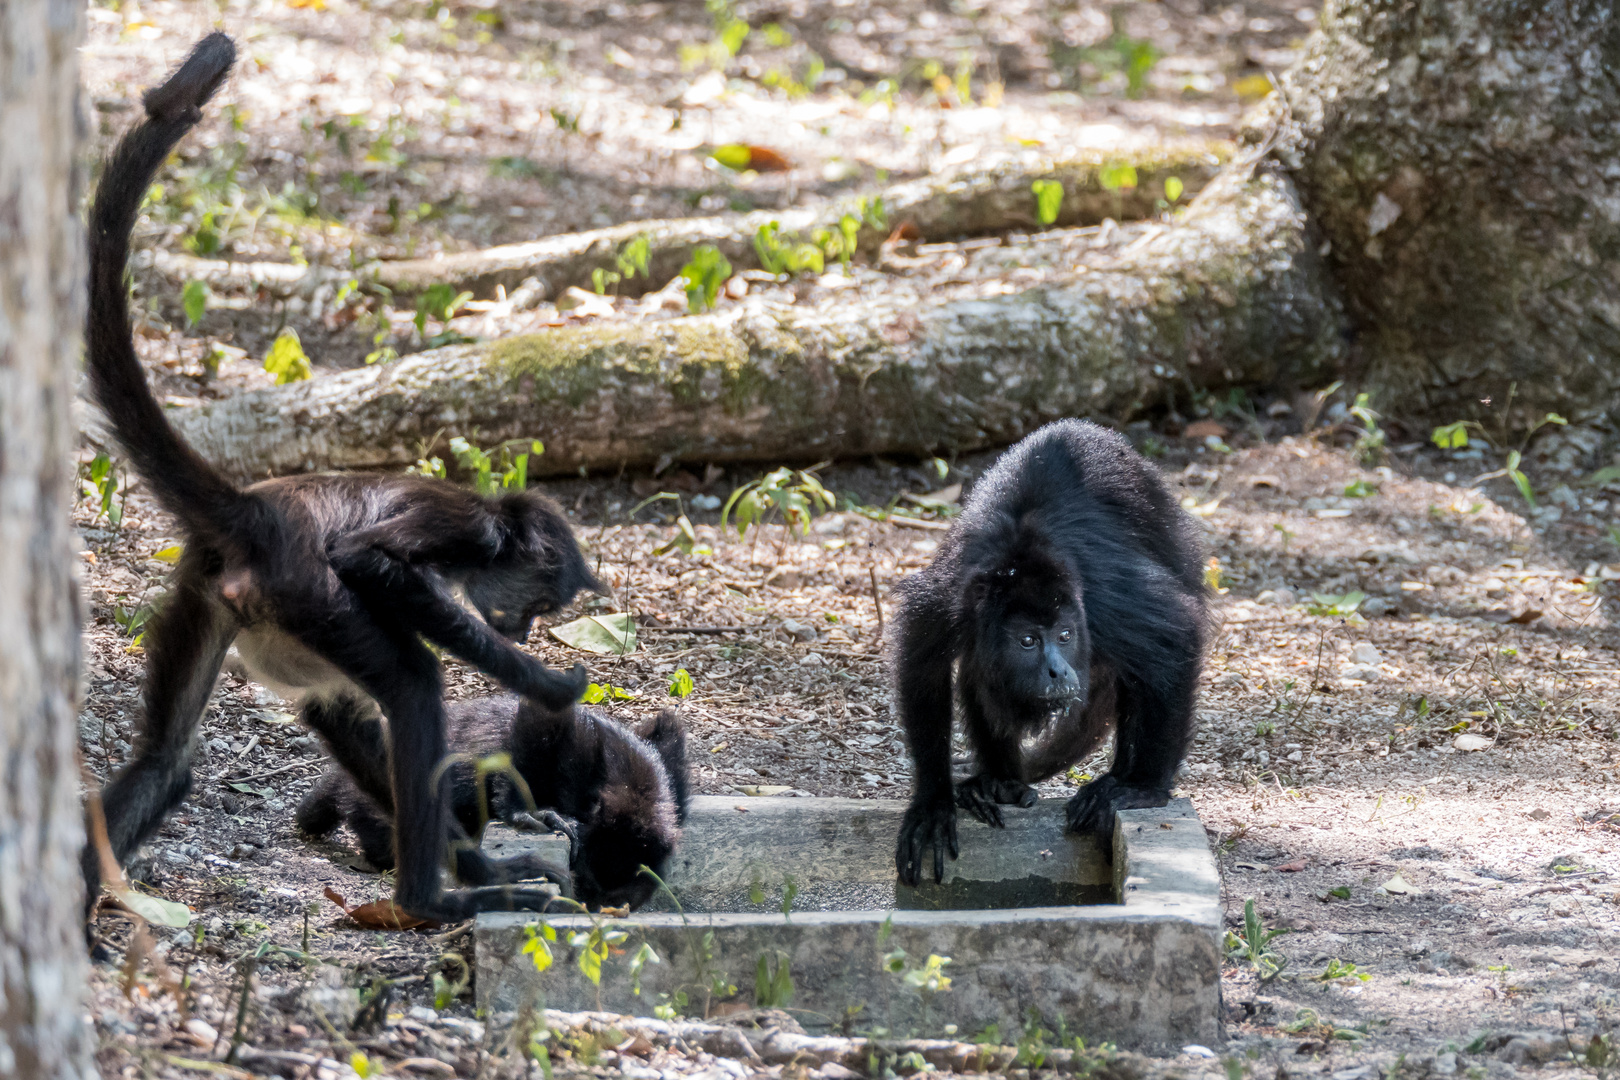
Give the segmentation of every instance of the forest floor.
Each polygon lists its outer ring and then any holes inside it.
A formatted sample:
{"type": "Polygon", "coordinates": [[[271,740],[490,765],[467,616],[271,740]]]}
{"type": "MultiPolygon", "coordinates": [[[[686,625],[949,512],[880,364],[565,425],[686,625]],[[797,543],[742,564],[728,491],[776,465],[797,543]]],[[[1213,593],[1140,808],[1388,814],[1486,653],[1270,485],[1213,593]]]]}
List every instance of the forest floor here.
{"type": "MultiPolygon", "coordinates": [[[[1508,1077],[1521,1068],[1585,1068],[1589,1040],[1620,1022],[1620,890],[1616,550],[1608,495],[1578,479],[1612,462],[1594,434],[1550,427],[1529,447],[1530,474],[1544,506],[1533,512],[1479,446],[1448,454],[1392,427],[1382,459],[1358,463],[1358,422],[1309,400],[1209,403],[1203,428],[1173,416],[1127,427],[1205,525],[1223,591],[1182,788],[1198,808],[1220,862],[1229,925],[1251,899],[1288,965],[1268,982],[1235,961],[1225,972],[1226,1043],[1135,1067],[1163,1076],[1322,1074],[1352,1080],[1388,1073],[1508,1077]]],[[[1247,78],[1287,65],[1315,10],[1286,3],[1140,4],[1049,9],[1032,4],[695,4],[193,3],[94,6],[84,68],[100,146],[127,122],[134,95],[220,17],[241,42],[251,76],[233,82],[142,224],[141,246],[254,259],[330,261],[462,250],[628,220],[810,203],[1027,145],[1112,149],[1234,134],[1247,78]],[[763,138],[797,166],[787,173],[733,174],[713,166],[703,148],[763,138]],[[718,10],[754,27],[726,78],[682,66],[682,45],[713,56],[718,10]],[[1125,95],[1135,42],[1158,49],[1138,98],[1125,95]],[[800,98],[815,53],[833,75],[800,98]]],[[[92,1009],[105,1076],[242,1075],[219,1060],[239,1029],[257,1074],[351,1076],[351,1051],[403,1076],[493,1075],[500,1068],[467,996],[435,1011],[431,978],[469,948],[464,929],[386,934],[361,929],[321,897],[330,887],[354,903],[388,895],[341,842],[313,844],[293,831],[290,812],[324,762],[285,701],[227,673],[204,718],[196,787],[136,868],[151,890],[195,909],[194,924],[134,947],[122,915],[100,916],[116,962],[95,968],[92,1009]],[[369,1030],[327,1029],[320,1019],[381,977],[394,995],[369,1030]],[[318,967],[267,957],[242,1010],[237,960],[266,942],[319,955],[318,967]]],[[[682,702],[699,792],[778,787],[830,796],[905,797],[909,765],[889,711],[877,612],[898,579],[924,565],[941,535],[843,510],[818,516],[806,535],[720,536],[712,504],[777,462],[546,483],[642,636],[632,655],[589,659],[594,679],[638,694],[614,710],[635,717],[667,702],[671,673],[688,671],[695,688],[682,702]],[[660,489],[686,495],[700,550],[653,555],[676,531],[667,504],[628,512],[660,489]]],[[[129,755],[145,659],[126,623],[160,595],[175,527],[137,482],[117,497],[117,528],[89,497],[79,507],[87,598],[84,760],[101,779],[129,755]]],[[[143,360],[174,404],[264,384],[261,338],[236,337],[219,311],[189,332],[140,291],[143,360]],[[201,362],[215,344],[225,349],[216,374],[201,362]]],[[[870,461],[831,466],[820,475],[844,505],[872,506],[974,480],[991,455],[945,463],[870,461]]],[[[290,301],[277,318],[299,329],[318,373],[359,363],[378,329],[402,351],[423,346],[407,311],[367,310],[367,334],[290,301]]],[[[703,1052],[674,1053],[629,1041],[623,1050],[557,1055],[559,1070],[633,1076],[782,1073],[703,1052]]],[[[552,664],[579,657],[537,630],[528,646],[552,664]]],[[[451,696],[485,692],[484,680],[450,664],[451,696]]]]}

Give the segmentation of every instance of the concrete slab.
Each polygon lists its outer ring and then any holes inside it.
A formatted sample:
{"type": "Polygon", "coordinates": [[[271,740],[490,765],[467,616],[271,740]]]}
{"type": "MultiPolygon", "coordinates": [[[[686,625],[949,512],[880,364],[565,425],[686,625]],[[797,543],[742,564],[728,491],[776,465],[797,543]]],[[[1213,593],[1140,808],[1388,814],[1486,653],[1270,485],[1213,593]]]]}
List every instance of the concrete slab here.
{"type": "MultiPolygon", "coordinates": [[[[555,964],[541,974],[521,948],[540,919],[522,914],[481,916],[476,929],[479,1004],[498,1011],[543,1001],[545,1007],[647,1013],[667,995],[687,994],[686,1015],[701,1016],[719,1000],[705,989],[715,982],[737,985],[736,999],[752,1005],[762,973],[786,962],[794,987],[789,1007],[810,1030],[838,1027],[852,1010],[856,1029],[886,1028],[897,1034],[938,1034],[948,1023],[970,1037],[992,1023],[1013,1038],[1033,1008],[1054,1031],[1061,1020],[1070,1033],[1134,1048],[1161,1049],[1220,1039],[1220,915],[1218,875],[1200,823],[1189,802],[1120,814],[1111,867],[1093,841],[1063,834],[1062,800],[1045,800],[1032,810],[1007,809],[1007,830],[993,830],[965,818],[960,823],[962,854],[942,886],[898,889],[893,881],[893,846],[904,804],[898,801],[703,797],[697,799],[669,883],[685,913],[646,911],[608,924],[629,934],[594,986],[574,962],[567,936],[593,925],[585,916],[553,917],[555,964]],[[931,955],[949,958],[950,989],[929,993],[904,976],[925,967],[931,955]],[[630,983],[628,958],[645,940],[662,961],[643,970],[639,996],[630,983]],[[787,891],[796,892],[789,914],[780,911],[787,891]]],[[[485,845],[496,851],[538,842],[520,835],[493,833],[485,845]]]]}

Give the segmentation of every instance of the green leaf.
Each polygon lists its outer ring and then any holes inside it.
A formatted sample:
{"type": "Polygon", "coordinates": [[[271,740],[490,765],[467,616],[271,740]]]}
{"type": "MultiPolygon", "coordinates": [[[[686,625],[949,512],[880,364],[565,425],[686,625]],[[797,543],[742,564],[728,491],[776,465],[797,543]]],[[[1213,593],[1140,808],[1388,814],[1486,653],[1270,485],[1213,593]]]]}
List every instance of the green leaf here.
{"type": "Polygon", "coordinates": [[[1031,186],[1036,199],[1038,220],[1044,226],[1051,226],[1057,219],[1064,196],[1064,188],[1061,182],[1048,179],[1036,179],[1031,186]]]}
{"type": "Polygon", "coordinates": [[[179,545],[172,545],[154,553],[151,557],[159,561],[172,565],[178,562],[183,553],[183,548],[179,545]]]}
{"type": "Polygon", "coordinates": [[[1352,894],[1351,889],[1347,886],[1339,886],[1328,891],[1328,894],[1336,898],[1346,900],[1350,899],[1352,894]]]}
{"type": "Polygon", "coordinates": [[[712,308],[725,281],[731,276],[732,266],[723,254],[712,245],[699,245],[693,252],[691,259],[681,270],[680,275],[686,282],[685,290],[691,312],[698,312],[712,308]]]}
{"type": "Polygon", "coordinates": [[[739,144],[726,144],[715,148],[711,153],[711,157],[724,167],[740,172],[749,168],[753,154],[747,145],[739,144]]]}
{"type": "Polygon", "coordinates": [[[1171,176],[1164,180],[1164,193],[1167,200],[1172,203],[1177,202],[1185,190],[1183,181],[1179,177],[1171,176]]]}
{"type": "Polygon", "coordinates": [[[1620,481],[1620,466],[1610,465],[1596,471],[1582,481],[1583,486],[1600,486],[1620,481]]]}
{"type": "Polygon", "coordinates": [[[603,655],[624,655],[636,650],[637,634],[633,616],[627,613],[614,613],[602,615],[587,616],[553,628],[549,632],[558,640],[580,650],[603,655]]]}
{"type": "Polygon", "coordinates": [[[686,669],[680,668],[673,673],[668,690],[669,694],[679,699],[683,699],[693,692],[694,684],[692,677],[686,669]]]}
{"type": "Polygon", "coordinates": [[[309,379],[312,375],[311,363],[302,349],[297,331],[289,327],[282,330],[272,345],[264,360],[263,370],[276,376],[277,385],[309,379]]]}
{"type": "Polygon", "coordinates": [[[526,927],[526,940],[521,953],[530,956],[537,973],[546,971],[553,964],[553,955],[547,941],[555,941],[555,930],[548,924],[544,924],[538,929],[532,926],[526,927]]]}
{"type": "Polygon", "coordinates": [[[172,928],[184,928],[191,922],[192,914],[185,905],[170,901],[131,889],[116,888],[110,885],[105,888],[128,909],[151,924],[172,928]]]}
{"type": "Polygon", "coordinates": [[[1433,429],[1430,440],[1438,447],[1442,449],[1459,449],[1466,448],[1470,442],[1467,432],[1467,422],[1459,421],[1451,424],[1440,426],[1433,429]]]}
{"type": "Polygon", "coordinates": [[[194,279],[187,282],[182,291],[182,304],[187,320],[188,327],[195,326],[201,319],[207,310],[209,298],[209,289],[206,282],[194,279]]]}
{"type": "Polygon", "coordinates": [[[1098,174],[1100,184],[1105,191],[1114,191],[1122,189],[1133,189],[1137,186],[1138,178],[1135,168],[1130,163],[1117,161],[1105,164],[1098,174]]]}
{"type": "Polygon", "coordinates": [[[580,701],[585,704],[598,704],[605,700],[609,701],[618,700],[635,700],[638,695],[630,690],[609,684],[590,683],[580,701]]]}

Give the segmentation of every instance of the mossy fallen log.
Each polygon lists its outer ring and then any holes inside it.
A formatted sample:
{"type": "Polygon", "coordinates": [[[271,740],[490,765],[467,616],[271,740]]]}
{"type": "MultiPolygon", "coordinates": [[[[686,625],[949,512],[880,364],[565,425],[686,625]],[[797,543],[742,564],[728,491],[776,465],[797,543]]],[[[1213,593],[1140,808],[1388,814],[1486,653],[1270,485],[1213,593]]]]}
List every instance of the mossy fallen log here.
{"type": "Polygon", "coordinates": [[[399,362],[250,393],[171,413],[179,429],[209,458],[242,478],[313,469],[401,465],[413,461],[435,436],[463,435],[481,446],[512,438],[542,438],[548,449],[530,468],[540,474],[663,462],[792,461],[873,453],[937,453],[1007,443],[1057,416],[1122,416],[1202,389],[1327,377],[1344,355],[1343,322],[1338,302],[1328,291],[1291,185],[1278,175],[1237,172],[1216,181],[1177,224],[1148,226],[1128,247],[1070,269],[1039,287],[996,295],[945,291],[920,303],[866,296],[819,307],[738,305],[733,311],[654,322],[604,322],[417,354],[399,362]]]}

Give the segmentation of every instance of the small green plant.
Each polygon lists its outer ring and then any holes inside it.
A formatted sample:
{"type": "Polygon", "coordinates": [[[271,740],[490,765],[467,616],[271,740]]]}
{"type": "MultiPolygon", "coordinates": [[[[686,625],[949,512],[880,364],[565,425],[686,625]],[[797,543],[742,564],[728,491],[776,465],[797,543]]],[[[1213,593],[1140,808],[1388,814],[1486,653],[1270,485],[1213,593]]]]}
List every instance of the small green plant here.
{"type": "Polygon", "coordinates": [[[589,705],[599,704],[605,701],[627,701],[637,699],[639,695],[628,689],[610,684],[594,683],[588,683],[586,690],[580,699],[582,703],[589,705]]]}
{"type": "Polygon", "coordinates": [[[96,514],[93,521],[105,516],[116,530],[120,525],[123,517],[123,500],[115,500],[119,487],[118,477],[114,475],[111,459],[105,452],[99,452],[90,463],[81,467],[81,475],[86,495],[99,500],[96,514]]]}
{"type": "Polygon", "coordinates": [[[1350,498],[1367,498],[1378,494],[1379,486],[1364,479],[1359,478],[1346,485],[1343,491],[1344,496],[1350,498]]]}
{"type": "Polygon", "coordinates": [[[1366,982],[1371,979],[1371,975],[1365,971],[1359,970],[1354,963],[1344,962],[1336,958],[1332,958],[1322,972],[1314,976],[1314,980],[1326,983],[1341,979],[1353,979],[1360,982],[1366,982]]]}
{"type": "Polygon", "coordinates": [[[1185,190],[1184,182],[1178,176],[1170,176],[1165,179],[1163,188],[1166,201],[1170,203],[1177,202],[1185,190]]]}
{"type": "Polygon", "coordinates": [[[275,376],[277,385],[310,379],[312,375],[311,362],[302,349],[299,337],[295,329],[288,327],[282,330],[273,343],[263,362],[263,370],[275,376]]]}
{"type": "Polygon", "coordinates": [[[760,954],[756,967],[755,1006],[765,1009],[786,1007],[791,1001],[795,991],[789,968],[789,956],[780,951],[760,954]]]}
{"type": "Polygon", "coordinates": [[[772,221],[761,225],[756,232],[753,243],[760,260],[761,267],[771,274],[796,274],[804,272],[822,273],[825,268],[824,252],[814,244],[799,241],[791,237],[781,237],[779,223],[772,221]]]}
{"type": "Polygon", "coordinates": [[[692,677],[686,669],[678,667],[672,676],[668,688],[668,694],[679,699],[684,699],[694,691],[694,682],[692,677]]]}
{"type": "Polygon", "coordinates": [[[1383,457],[1387,436],[1379,424],[1380,415],[1370,407],[1370,394],[1358,393],[1349,411],[1350,415],[1362,423],[1363,427],[1352,450],[1363,465],[1374,465],[1383,457]]]}
{"type": "Polygon", "coordinates": [[[660,959],[649,943],[643,942],[631,958],[629,965],[629,977],[633,995],[640,996],[642,989],[642,979],[645,968],[650,964],[654,965],[662,963],[660,959]]]}
{"type": "Polygon", "coordinates": [[[1105,191],[1114,192],[1135,189],[1138,184],[1138,173],[1132,164],[1122,161],[1113,161],[1104,164],[1098,174],[1098,182],[1105,191]]]}
{"type": "MultiPolygon", "coordinates": [[[[458,435],[450,440],[449,447],[461,468],[471,474],[475,488],[482,496],[491,497],[503,490],[523,490],[527,485],[527,470],[531,455],[538,456],[544,452],[544,446],[539,440],[521,439],[509,440],[486,450],[477,447],[458,435]],[[518,450],[526,444],[528,449],[518,450]]],[[[435,457],[423,457],[408,471],[443,478],[446,474],[442,459],[435,457]]]]}
{"type": "MultiPolygon", "coordinates": [[[[440,957],[432,976],[435,1009],[444,1010],[467,991],[471,984],[471,970],[466,960],[460,954],[447,952],[440,957]],[[454,970],[454,975],[448,977],[445,973],[447,968],[454,970]]],[[[303,951],[307,953],[307,944],[303,951]]]]}
{"type": "Polygon", "coordinates": [[[722,288],[732,272],[732,265],[717,248],[711,245],[700,245],[694,249],[690,261],[680,270],[680,276],[686,281],[685,290],[690,311],[696,313],[712,309],[722,288]]]}
{"type": "Polygon", "coordinates": [[[471,340],[448,329],[448,323],[473,295],[470,291],[456,291],[453,286],[440,282],[431,286],[419,296],[413,321],[417,333],[430,348],[471,340]],[[441,325],[441,332],[430,337],[426,337],[426,323],[430,317],[441,325]]]}
{"type": "Polygon", "coordinates": [[[1241,934],[1227,930],[1225,937],[1227,957],[1251,964],[1259,974],[1263,982],[1274,978],[1281,972],[1288,962],[1287,958],[1273,949],[1270,942],[1289,931],[1285,930],[1268,930],[1264,928],[1257,913],[1254,900],[1250,898],[1245,902],[1244,917],[1241,934]]]}
{"type": "Polygon", "coordinates": [[[673,537],[653,550],[653,555],[660,556],[678,549],[684,555],[707,554],[712,550],[705,546],[700,545],[693,525],[684,509],[684,501],[680,495],[674,492],[660,492],[643,500],[631,509],[629,516],[633,518],[640,510],[653,503],[661,501],[673,501],[676,505],[677,516],[676,523],[677,531],[673,537]]]}
{"type": "Polygon", "coordinates": [[[1287,524],[1280,521],[1273,524],[1273,529],[1279,533],[1283,551],[1286,555],[1290,543],[1298,533],[1288,528],[1287,524]]]}
{"type": "Polygon", "coordinates": [[[1060,181],[1048,179],[1037,179],[1032,184],[1032,191],[1036,200],[1037,218],[1041,225],[1050,226],[1057,220],[1064,196],[1064,186],[1060,181]]]}
{"type": "Polygon", "coordinates": [[[611,928],[608,924],[598,921],[587,930],[576,931],[570,934],[568,944],[577,950],[576,963],[579,969],[594,986],[600,987],[602,963],[614,953],[614,948],[629,938],[626,931],[611,928]]]}
{"type": "MultiPolygon", "coordinates": [[[[1548,425],[1567,425],[1567,420],[1559,414],[1548,412],[1524,431],[1518,448],[1507,450],[1502,468],[1483,474],[1475,479],[1475,483],[1504,476],[1511,480],[1528,506],[1533,510],[1538,506],[1528,476],[1521,470],[1522,453],[1536,432],[1548,425]]],[[[1431,442],[1443,449],[1464,449],[1470,444],[1469,429],[1473,430],[1494,446],[1483,425],[1476,421],[1458,421],[1432,429],[1431,442]]],[[[1516,385],[1508,395],[1510,405],[1516,385]]]]}
{"type": "Polygon", "coordinates": [[[818,466],[804,470],[780,468],[759,479],[743,485],[734,490],[722,508],[721,530],[726,528],[734,511],[738,538],[745,536],[749,527],[766,524],[773,516],[780,517],[785,531],[797,528],[802,535],[807,529],[815,513],[831,509],[837,504],[834,496],[825,489],[816,473],[818,466]]]}
{"type": "Polygon", "coordinates": [[[182,305],[187,321],[188,328],[193,327],[199,322],[207,310],[210,297],[210,291],[206,283],[200,280],[194,279],[187,282],[182,291],[182,305]]]}

